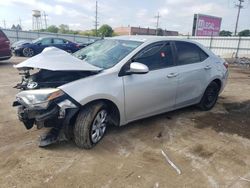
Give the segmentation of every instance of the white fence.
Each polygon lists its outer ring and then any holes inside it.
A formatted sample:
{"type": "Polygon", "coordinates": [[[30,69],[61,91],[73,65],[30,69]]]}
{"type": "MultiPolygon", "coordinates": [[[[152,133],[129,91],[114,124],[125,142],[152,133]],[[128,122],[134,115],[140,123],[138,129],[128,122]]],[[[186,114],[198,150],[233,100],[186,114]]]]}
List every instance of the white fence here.
{"type": "Polygon", "coordinates": [[[202,44],[213,51],[216,55],[219,55],[223,57],[250,57],[250,37],[192,37],[194,36],[188,38],[191,40],[193,40],[202,44]]]}
{"type": "Polygon", "coordinates": [[[25,31],[12,30],[10,29],[2,29],[2,30],[7,36],[11,42],[12,43],[19,40],[26,40],[30,41],[36,39],[40,37],[50,37],[48,36],[55,37],[59,37],[63,38],[79,43],[84,43],[93,42],[98,39],[99,39],[98,37],[86,36],[71,34],[63,34],[44,32],[25,31]]]}
{"type": "MultiPolygon", "coordinates": [[[[183,38],[193,40],[198,42],[202,44],[213,51],[216,54],[223,57],[250,57],[250,37],[204,37],[184,36],[179,36],[175,37],[169,37],[172,38],[183,38]]],[[[41,37],[47,36],[60,37],[73,41],[81,43],[86,43],[94,41],[100,38],[96,37],[84,36],[80,35],[66,34],[60,34],[44,32],[23,31],[19,31],[7,29],[2,29],[7,36],[10,40],[12,42],[14,42],[18,40],[32,40],[41,37]]]]}
{"type": "Polygon", "coordinates": [[[215,54],[220,56],[223,57],[250,57],[250,37],[207,37],[187,36],[178,36],[176,37],[170,37],[168,38],[188,39],[195,41],[202,44],[206,47],[212,50],[215,54]]]}

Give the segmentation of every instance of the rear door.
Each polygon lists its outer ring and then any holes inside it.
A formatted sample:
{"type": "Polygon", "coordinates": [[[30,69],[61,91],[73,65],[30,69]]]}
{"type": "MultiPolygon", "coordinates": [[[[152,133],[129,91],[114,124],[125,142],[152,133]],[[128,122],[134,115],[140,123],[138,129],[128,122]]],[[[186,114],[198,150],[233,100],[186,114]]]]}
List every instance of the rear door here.
{"type": "Polygon", "coordinates": [[[211,73],[211,66],[209,65],[208,56],[200,47],[193,43],[181,41],[177,41],[175,42],[177,61],[177,66],[179,74],[178,81],[178,85],[176,99],[176,107],[181,107],[190,105],[198,102],[202,94],[208,83],[211,73]]]}
{"type": "Polygon", "coordinates": [[[148,46],[139,53],[132,61],[142,63],[149,67],[149,72],[145,74],[137,74],[127,75],[123,77],[124,84],[125,98],[125,105],[126,117],[128,121],[130,121],[153,115],[169,110],[173,108],[175,104],[176,91],[177,87],[177,80],[178,76],[177,69],[174,64],[171,42],[158,42],[148,46]]]}

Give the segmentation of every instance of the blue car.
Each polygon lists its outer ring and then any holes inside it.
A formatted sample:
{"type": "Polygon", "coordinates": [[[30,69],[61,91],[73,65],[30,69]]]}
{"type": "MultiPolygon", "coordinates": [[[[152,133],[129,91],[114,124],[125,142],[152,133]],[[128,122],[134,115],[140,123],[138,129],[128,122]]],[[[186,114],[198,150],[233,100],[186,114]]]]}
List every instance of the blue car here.
{"type": "Polygon", "coordinates": [[[45,49],[43,48],[54,46],[52,47],[56,47],[66,51],[70,53],[73,53],[82,48],[78,44],[65,39],[59,38],[46,37],[42,37],[30,42],[26,42],[16,46],[13,50],[12,48],[14,54],[18,56],[20,56],[31,57],[40,53],[45,49]]]}

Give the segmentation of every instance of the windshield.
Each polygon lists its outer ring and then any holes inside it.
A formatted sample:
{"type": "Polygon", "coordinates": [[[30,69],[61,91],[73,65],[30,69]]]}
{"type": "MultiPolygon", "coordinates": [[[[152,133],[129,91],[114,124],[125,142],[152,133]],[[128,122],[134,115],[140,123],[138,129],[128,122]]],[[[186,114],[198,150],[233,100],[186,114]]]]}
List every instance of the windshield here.
{"type": "Polygon", "coordinates": [[[141,42],[125,40],[103,39],[105,40],[100,40],[94,43],[93,44],[82,49],[73,54],[76,57],[87,62],[88,63],[101,68],[106,69],[111,67],[118,63],[121,60],[141,44],[143,43],[141,42]]]}

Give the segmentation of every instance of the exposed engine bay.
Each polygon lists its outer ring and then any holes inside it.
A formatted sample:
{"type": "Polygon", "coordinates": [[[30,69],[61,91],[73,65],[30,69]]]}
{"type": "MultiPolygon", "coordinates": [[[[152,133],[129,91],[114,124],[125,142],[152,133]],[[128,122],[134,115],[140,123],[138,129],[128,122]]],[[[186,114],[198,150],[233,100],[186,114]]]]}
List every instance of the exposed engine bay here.
{"type": "Polygon", "coordinates": [[[25,70],[18,74],[22,75],[22,79],[21,83],[17,84],[15,88],[23,90],[33,89],[48,88],[55,88],[70,82],[87,77],[96,74],[96,72],[86,71],[54,71],[42,69],[38,69],[40,70],[37,70],[31,74],[30,72],[32,71],[28,70],[25,70]]]}
{"type": "Polygon", "coordinates": [[[35,124],[38,129],[45,127],[51,129],[46,135],[41,137],[40,147],[43,147],[49,145],[58,141],[60,133],[69,138],[71,128],[71,120],[78,114],[81,105],[61,89],[59,87],[65,84],[97,74],[103,70],[100,68],[83,61],[62,50],[52,47],[43,49],[43,52],[16,65],[13,66],[18,69],[22,78],[21,82],[14,87],[21,91],[16,95],[16,101],[13,102],[13,106],[18,107],[18,117],[27,129],[31,129],[35,124]]]}

